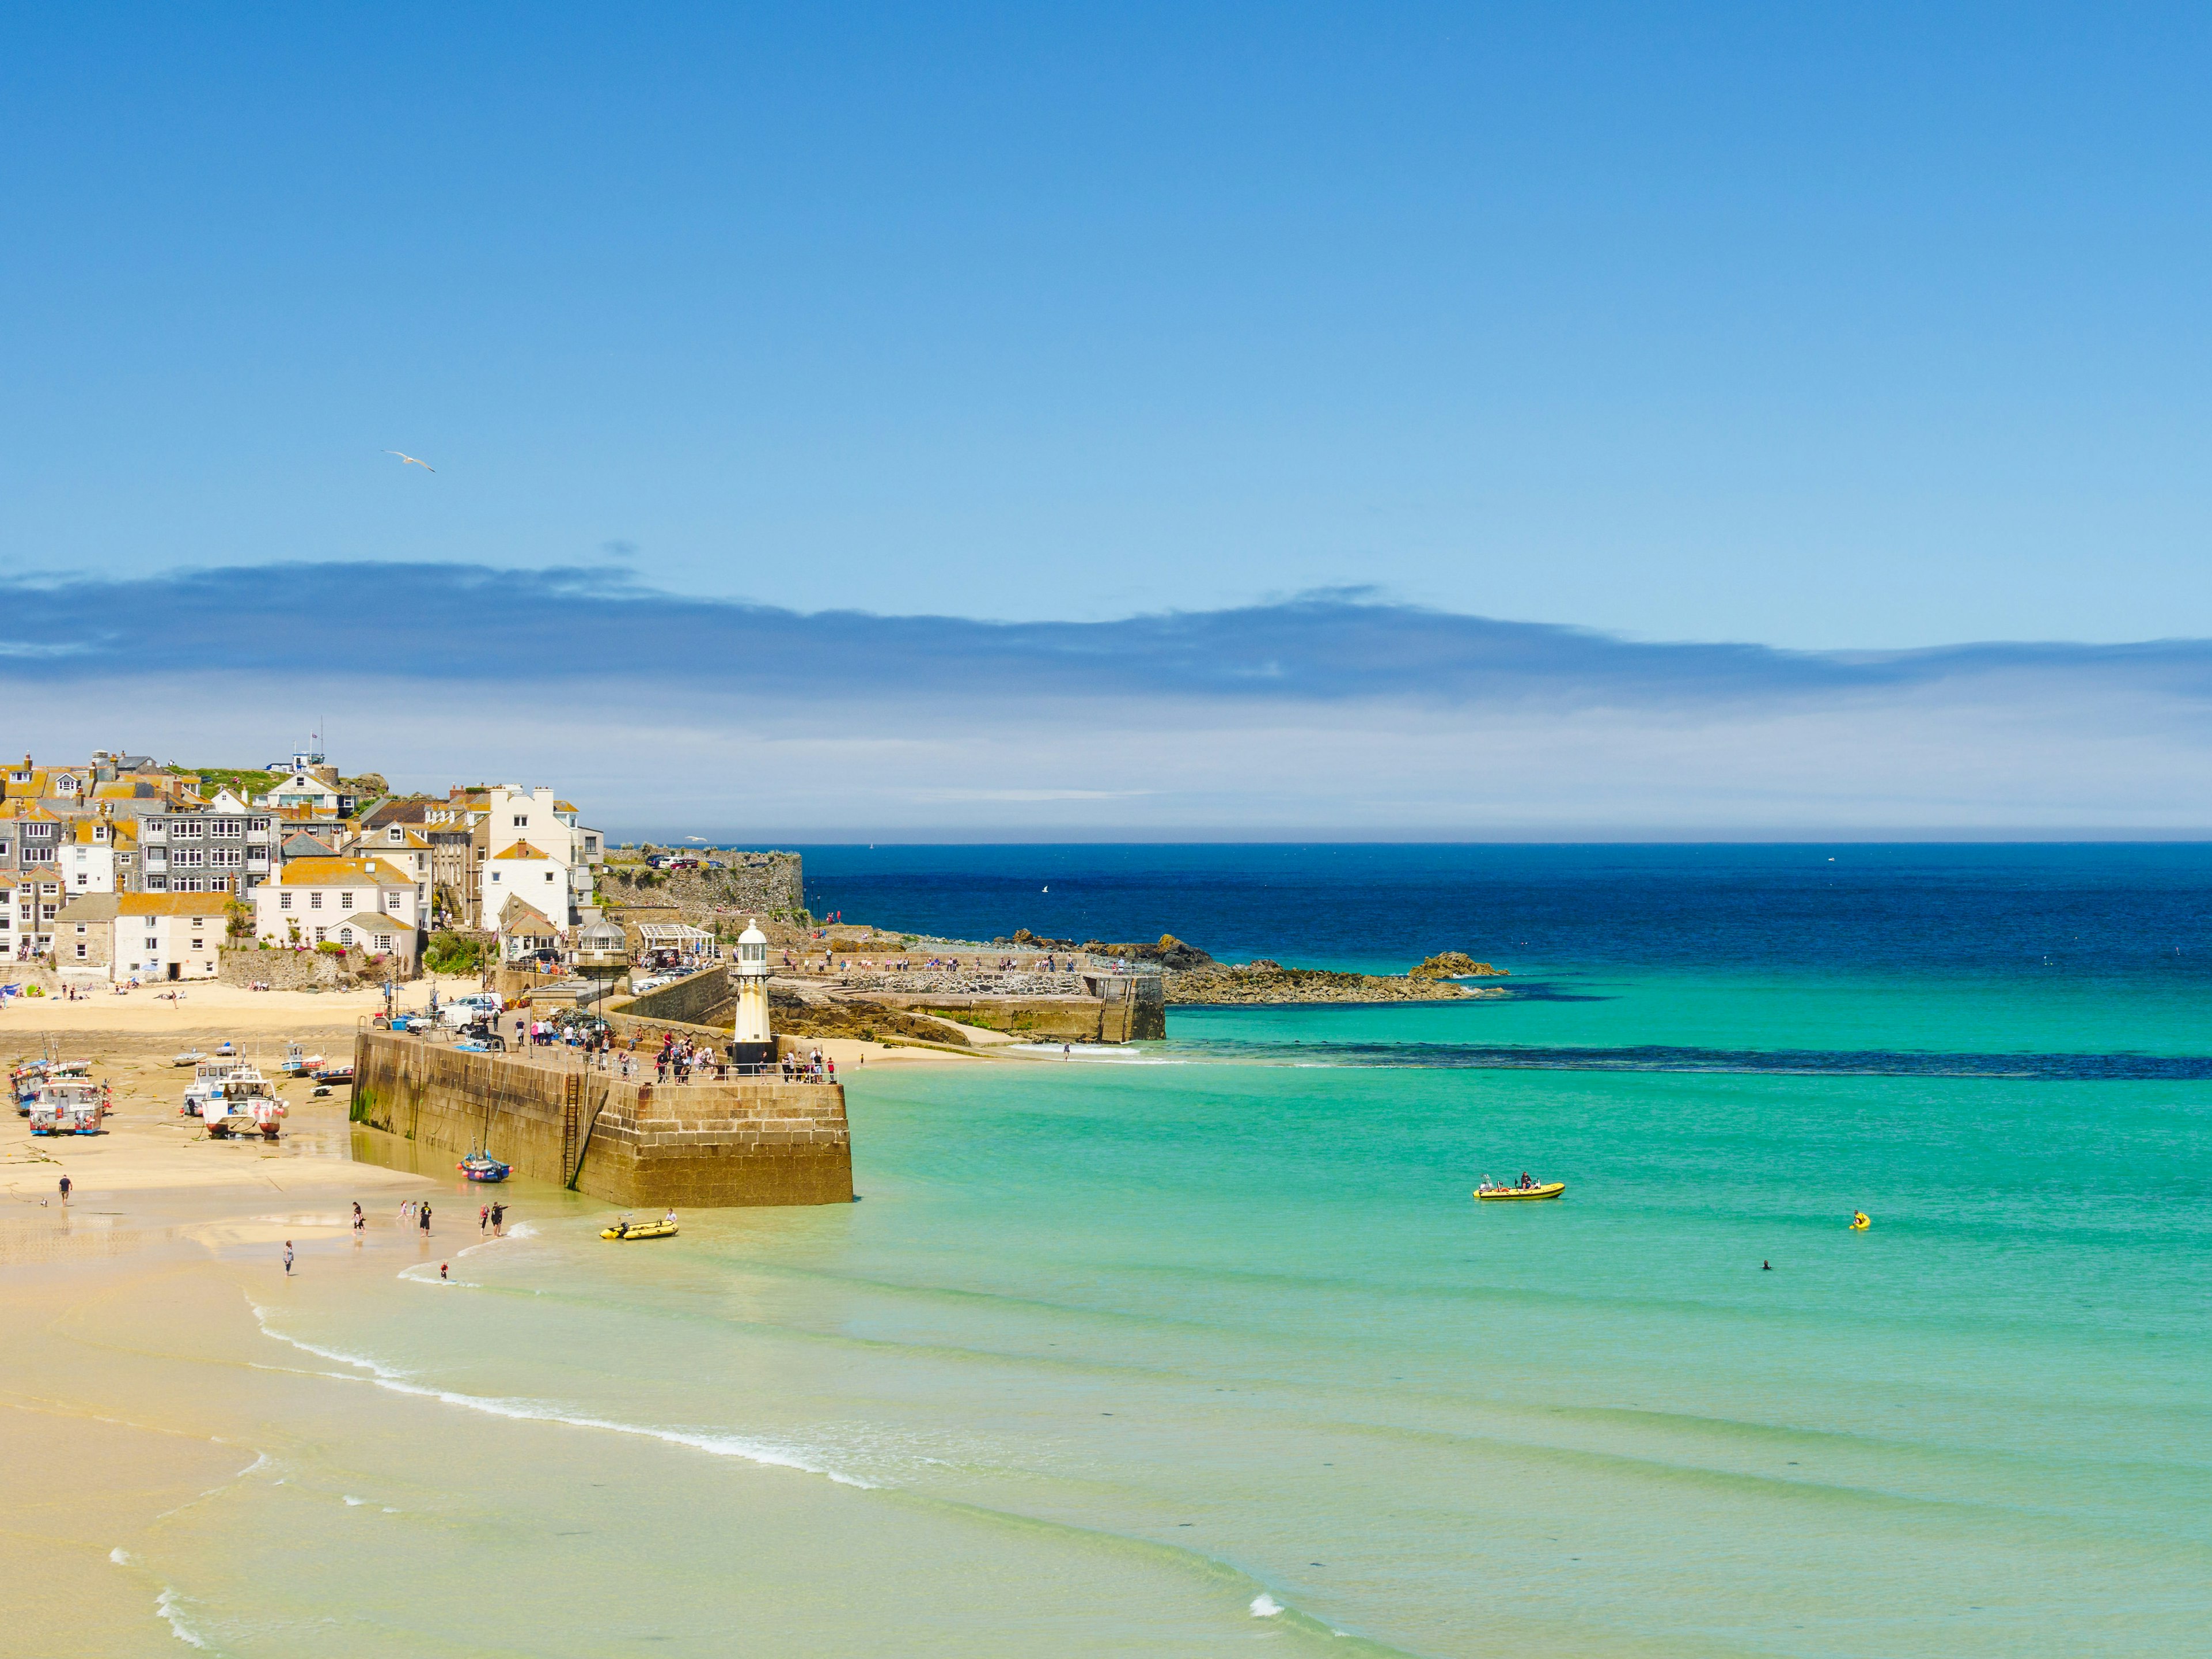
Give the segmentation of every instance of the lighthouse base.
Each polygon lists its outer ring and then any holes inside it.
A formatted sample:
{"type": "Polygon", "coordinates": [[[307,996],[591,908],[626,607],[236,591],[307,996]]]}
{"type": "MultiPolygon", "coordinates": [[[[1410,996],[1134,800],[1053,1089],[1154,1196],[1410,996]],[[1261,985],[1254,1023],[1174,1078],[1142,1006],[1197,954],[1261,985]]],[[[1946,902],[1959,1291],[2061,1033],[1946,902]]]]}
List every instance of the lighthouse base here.
{"type": "Polygon", "coordinates": [[[772,1040],[764,1042],[733,1042],[726,1045],[726,1051],[736,1071],[742,1074],[757,1074],[775,1068],[777,1058],[777,1044],[772,1040]]]}

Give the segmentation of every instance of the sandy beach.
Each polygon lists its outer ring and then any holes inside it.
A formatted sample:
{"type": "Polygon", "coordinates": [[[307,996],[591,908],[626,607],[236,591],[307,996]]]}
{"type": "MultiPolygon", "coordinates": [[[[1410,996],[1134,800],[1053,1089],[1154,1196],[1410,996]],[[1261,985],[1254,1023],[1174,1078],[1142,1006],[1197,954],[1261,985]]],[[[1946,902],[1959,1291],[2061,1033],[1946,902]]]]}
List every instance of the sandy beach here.
{"type": "MultiPolygon", "coordinates": [[[[480,1243],[475,1192],[451,1176],[416,1174],[355,1159],[343,1085],[317,1099],[307,1079],[280,1084],[290,1109],[279,1142],[211,1141],[177,1109],[191,1070],[173,1063],[175,1054],[230,1041],[274,1071],[289,1042],[330,1057],[349,1052],[356,1032],[384,1006],[380,994],[257,993],[210,984],[187,987],[175,1002],[153,994],[12,1000],[0,1016],[0,1060],[53,1054],[88,1060],[114,1092],[106,1132],[95,1137],[35,1137],[12,1111],[0,1120],[0,1317],[13,1337],[0,1384],[0,1446],[23,1494],[5,1529],[18,1548],[38,1547],[43,1570],[15,1576],[0,1601],[26,1651],[113,1655],[174,1650],[169,1628],[148,1618],[148,1597],[112,1558],[134,1532],[235,1474],[249,1425],[234,1419],[227,1389],[199,1390],[191,1409],[179,1410],[175,1390],[205,1365],[211,1340],[228,1366],[248,1364],[261,1339],[234,1285],[281,1275],[280,1252],[288,1239],[306,1267],[334,1257],[356,1273],[389,1256],[401,1266],[480,1243]],[[429,1240],[400,1222],[399,1206],[428,1194],[436,1212],[429,1240]],[[112,1363],[120,1310],[140,1336],[127,1363],[112,1363]],[[369,1220],[358,1243],[349,1224],[356,1200],[369,1220]]],[[[839,1067],[958,1064],[963,1057],[937,1050],[825,1039],[839,1067]]],[[[505,1194],[518,1206],[580,1212],[589,1200],[516,1188],[505,1194]]],[[[425,1007],[430,986],[410,985],[400,1007],[425,1007]]],[[[477,988],[471,979],[440,981],[441,998],[477,988]]],[[[978,1045],[1006,1041],[978,1030],[978,1045]]]]}

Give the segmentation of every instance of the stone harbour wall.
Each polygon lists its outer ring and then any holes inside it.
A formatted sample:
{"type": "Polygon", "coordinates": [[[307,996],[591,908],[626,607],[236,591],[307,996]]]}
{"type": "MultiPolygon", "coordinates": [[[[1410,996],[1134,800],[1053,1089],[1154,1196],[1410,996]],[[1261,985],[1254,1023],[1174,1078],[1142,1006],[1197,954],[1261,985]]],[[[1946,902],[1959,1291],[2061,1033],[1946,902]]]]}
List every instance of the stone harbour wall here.
{"type": "Polygon", "coordinates": [[[852,1196],[850,1139],[842,1087],[763,1081],[659,1085],[582,1069],[565,1052],[558,1062],[450,1048],[417,1038],[367,1031],[356,1038],[352,1116],[355,1122],[459,1158],[481,1146],[526,1179],[566,1185],[566,1159],[580,1149],[575,1189],[625,1207],[701,1208],[850,1202],[852,1196]],[[576,1137],[568,1137],[568,1109],[575,1105],[576,1137]]]}
{"type": "Polygon", "coordinates": [[[726,963],[719,963],[636,998],[609,998],[606,1012],[623,1013],[635,1018],[684,1024],[727,1024],[734,1014],[735,994],[726,963]]]}

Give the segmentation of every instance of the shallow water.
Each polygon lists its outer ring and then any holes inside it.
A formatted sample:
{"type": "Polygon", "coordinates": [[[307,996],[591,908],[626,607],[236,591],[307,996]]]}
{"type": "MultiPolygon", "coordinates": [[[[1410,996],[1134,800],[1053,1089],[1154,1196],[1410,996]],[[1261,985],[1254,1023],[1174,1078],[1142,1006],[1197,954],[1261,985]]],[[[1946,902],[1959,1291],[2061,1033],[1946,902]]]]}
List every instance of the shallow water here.
{"type": "Polygon", "coordinates": [[[1515,962],[1515,998],[1435,1008],[1175,1011],[1168,1042],[1087,1062],[869,1072],[849,1085],[861,1203],[830,1209],[696,1214],[672,1242],[605,1245],[596,1206],[521,1186],[521,1237],[428,1258],[394,1230],[310,1256],[291,1285],[241,1252],[158,1305],[102,1304],[82,1325],[196,1367],[258,1464],[133,1542],[130,1565],[193,1639],[230,1653],[1188,1653],[1234,1645],[1462,1655],[2174,1653],[2200,1643],[2212,1567],[2212,1101],[2193,957],[2112,946],[2095,974],[1984,959],[2029,893],[2111,893],[2106,934],[2194,925],[2208,860],[2166,860],[2142,881],[2064,851],[1998,886],[1936,883],[1909,974],[1826,954],[1786,970],[1712,931],[1710,963],[1555,954],[1515,962]],[[1559,1203],[1476,1205],[1475,1179],[1528,1171],[1571,1182],[1559,1203]]]}

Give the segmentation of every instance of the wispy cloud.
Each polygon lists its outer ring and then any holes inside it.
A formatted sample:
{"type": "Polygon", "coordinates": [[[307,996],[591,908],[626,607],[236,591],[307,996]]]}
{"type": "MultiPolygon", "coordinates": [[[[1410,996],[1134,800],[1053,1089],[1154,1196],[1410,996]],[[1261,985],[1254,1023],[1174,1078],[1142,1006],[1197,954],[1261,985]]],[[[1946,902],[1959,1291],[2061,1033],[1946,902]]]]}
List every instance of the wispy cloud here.
{"type": "Polygon", "coordinates": [[[199,764],[260,760],[325,712],[342,761],[419,787],[488,777],[561,781],[613,830],[947,830],[1075,835],[1328,831],[1405,834],[1626,833],[1674,828],[1820,832],[1922,826],[2028,832],[2067,826],[2175,830],[2212,824],[2212,642],[1977,644],[1913,652],[1800,653],[1747,644],[1643,643],[1577,629],[1449,614],[1339,591],[1228,610],[1046,624],[794,611],[655,592],[617,567],[521,572],[437,565],[324,564],[195,571],[151,580],[0,582],[0,686],[18,746],[68,754],[118,744],[199,764]]]}
{"type": "Polygon", "coordinates": [[[360,678],[556,685],[614,677],[630,683],[814,687],[817,696],[1158,697],[1266,703],[1378,698],[1443,706],[1524,698],[1656,705],[1848,696],[2019,674],[2140,684],[2191,698],[2212,696],[2212,641],[2174,641],[2115,647],[2058,643],[1978,644],[1911,652],[1794,653],[1748,643],[1645,643],[1566,626],[1504,621],[1389,604],[1342,590],[1235,609],[1149,615],[1101,623],[994,623],[954,617],[884,617],[858,611],[811,613],[653,591],[614,565],[519,571],[440,564],[326,563],[207,569],[153,578],[0,582],[0,674],[147,677],[222,664],[234,671],[290,673],[332,653],[360,678]],[[347,623],[373,623],[375,648],[346,639],[347,623]]]}

